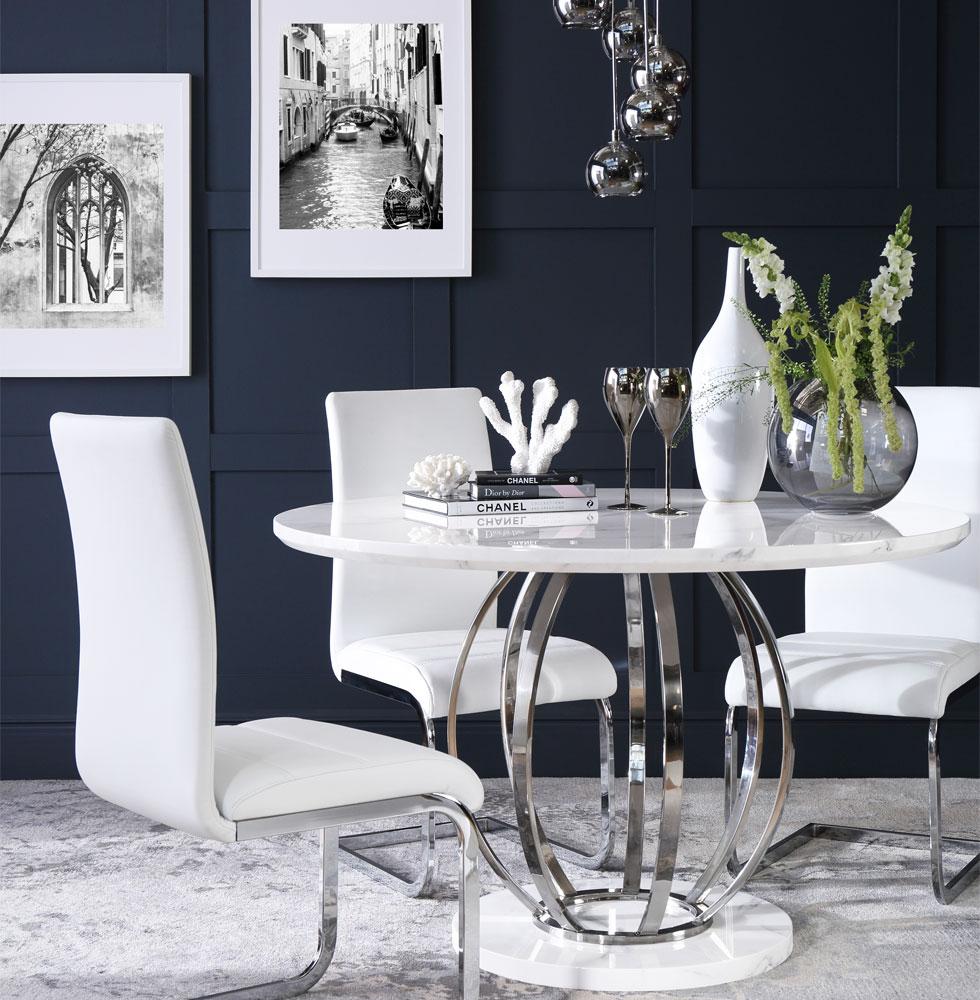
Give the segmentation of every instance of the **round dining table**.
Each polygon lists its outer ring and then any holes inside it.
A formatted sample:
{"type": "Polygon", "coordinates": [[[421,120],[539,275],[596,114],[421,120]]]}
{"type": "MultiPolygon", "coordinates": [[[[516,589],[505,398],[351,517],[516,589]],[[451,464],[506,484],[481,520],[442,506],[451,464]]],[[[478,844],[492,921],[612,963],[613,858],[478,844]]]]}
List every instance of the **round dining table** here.
{"type": "MultiPolygon", "coordinates": [[[[693,491],[674,490],[675,503],[690,515],[670,519],[608,509],[622,493],[600,490],[596,509],[578,523],[553,526],[524,515],[495,515],[476,527],[439,526],[406,517],[398,496],[315,505],[283,512],[274,518],[274,533],[286,546],[318,556],[429,568],[495,570],[499,577],[474,617],[459,654],[447,723],[450,753],[456,753],[456,702],[470,645],[505,587],[519,586],[501,658],[501,734],[529,884],[510,871],[481,832],[481,850],[504,887],[481,898],[481,968],[511,979],[566,989],[649,991],[704,987],[746,978],[777,966],[793,952],[793,924],[784,910],[744,890],[775,836],[793,774],[792,698],[775,634],[741,573],[843,566],[917,557],[954,546],[970,533],[970,517],[953,511],[895,501],[872,516],[822,516],[805,511],[783,494],[764,493],[750,503],[716,503],[693,491]],[[532,760],[535,692],[547,644],[567,590],[578,573],[621,576],[624,587],[628,729],[624,870],[575,882],[559,861],[535,804],[532,760]],[[681,834],[683,775],[683,681],[670,575],[693,573],[708,576],[731,622],[746,681],[746,735],[741,767],[720,840],[693,880],[674,877],[681,834]],[[646,643],[641,581],[646,576],[654,610],[662,709],[662,762],[656,847],[644,865],[647,819],[646,643]],[[743,861],[736,862],[735,844],[749,827],[760,776],[763,731],[763,672],[756,646],[764,648],[776,682],[781,742],[780,767],[774,797],[752,826],[762,831],[743,861]]],[[[636,489],[633,500],[655,507],[661,494],[636,489]]]]}

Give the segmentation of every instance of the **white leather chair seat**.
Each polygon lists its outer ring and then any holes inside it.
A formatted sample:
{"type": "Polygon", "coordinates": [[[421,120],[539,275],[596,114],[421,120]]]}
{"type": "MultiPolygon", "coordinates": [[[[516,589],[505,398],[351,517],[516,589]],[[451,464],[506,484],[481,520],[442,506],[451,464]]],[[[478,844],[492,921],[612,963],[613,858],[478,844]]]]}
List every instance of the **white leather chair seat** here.
{"type": "MultiPolygon", "coordinates": [[[[352,672],[409,692],[430,718],[446,717],[457,659],[466,634],[463,628],[398,634],[361,639],[346,646],[334,658],[334,669],[352,672]]],[[[615,693],[617,685],[615,670],[606,656],[588,644],[568,638],[555,636],[548,643],[537,692],[537,705],[608,698],[615,693]]],[[[459,715],[499,710],[501,663],[507,629],[501,628],[481,629],[471,648],[461,687],[458,708],[459,715]]]]}
{"type": "MultiPolygon", "coordinates": [[[[948,695],[980,673],[980,643],[952,638],[852,632],[810,632],[782,637],[778,641],[789,681],[794,709],[936,719],[943,717],[948,695]]],[[[745,706],[746,694],[741,659],[735,660],[728,672],[725,693],[729,705],[745,706]]],[[[769,707],[779,705],[771,662],[763,646],[757,646],[762,674],[764,703],[769,707]]]]}
{"type": "Polygon", "coordinates": [[[379,801],[404,796],[443,793],[454,797],[475,812],[483,803],[483,787],[476,773],[460,760],[416,744],[342,726],[295,718],[274,718],[215,728],[215,796],[219,812],[227,819],[237,821],[296,812],[379,801]]]}

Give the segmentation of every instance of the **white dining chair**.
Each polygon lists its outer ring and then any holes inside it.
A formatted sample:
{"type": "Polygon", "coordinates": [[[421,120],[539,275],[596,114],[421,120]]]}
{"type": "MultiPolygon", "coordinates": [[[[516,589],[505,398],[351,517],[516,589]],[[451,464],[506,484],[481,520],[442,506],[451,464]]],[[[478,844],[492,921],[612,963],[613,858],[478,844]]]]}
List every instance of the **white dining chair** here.
{"type": "MultiPolygon", "coordinates": [[[[435,720],[447,717],[457,659],[473,618],[499,579],[494,572],[426,569],[342,560],[334,564],[332,588],[330,645],[333,670],[342,682],[407,704],[416,712],[426,746],[435,747],[435,720]]],[[[431,453],[461,454],[474,470],[491,468],[489,438],[476,387],[413,390],[333,392],[326,399],[334,500],[338,504],[364,498],[401,495],[414,462],[431,453]]],[[[599,868],[609,859],[614,841],[612,793],[613,761],[612,715],[609,700],[617,688],[616,671],[606,656],[588,643],[557,636],[549,641],[538,688],[537,704],[593,701],[598,712],[600,791],[599,847],[594,852],[561,845],[558,850],[581,867],[599,868]]],[[[417,828],[342,838],[341,845],[356,866],[410,895],[423,895],[430,889],[436,870],[435,842],[440,832],[432,815],[417,828]],[[361,853],[363,849],[405,842],[421,838],[421,864],[409,879],[361,853]]],[[[488,611],[470,651],[458,696],[458,715],[500,710],[501,665],[506,629],[496,627],[493,610],[488,611]]],[[[480,822],[487,830],[511,827],[498,818],[480,817],[480,822]]]]}
{"type": "Polygon", "coordinates": [[[226,726],[215,726],[216,625],[208,554],[191,476],[177,427],[168,419],[56,414],[49,423],[68,508],[75,556],[80,625],[79,685],[76,730],[76,760],[83,782],[103,799],[194,836],[227,843],[302,831],[321,830],[320,917],[318,953],[308,968],[294,978],[213,995],[260,1000],[299,996],[320,981],[332,958],[337,930],[337,826],[403,815],[438,813],[450,822],[459,840],[459,929],[457,951],[459,993],[468,1000],[479,994],[477,833],[470,813],[482,804],[483,790],[478,776],[463,762],[429,748],[375,734],[298,718],[273,718],[226,726]]]}
{"type": "MultiPolygon", "coordinates": [[[[911,560],[807,571],[805,587],[806,632],[779,638],[778,647],[786,667],[793,709],[928,719],[927,746],[929,799],[928,832],[908,834],[812,822],[770,847],[765,864],[784,857],[814,837],[843,841],[916,846],[928,837],[934,893],[940,904],[952,901],[980,871],[980,840],[946,837],[944,843],[974,857],[947,882],[944,872],[939,727],[949,696],[980,673],[980,387],[922,387],[901,389],[914,415],[918,433],[918,453],[914,470],[897,502],[927,504],[970,513],[972,533],[952,550],[911,560]]],[[[741,659],[731,665],[726,684],[727,711],[725,741],[726,817],[731,813],[738,775],[734,763],[737,752],[736,710],[747,703],[741,659]]],[[[764,704],[778,705],[772,666],[763,646],[757,648],[764,681],[764,704]]],[[[734,854],[729,868],[739,869],[734,854]]]]}

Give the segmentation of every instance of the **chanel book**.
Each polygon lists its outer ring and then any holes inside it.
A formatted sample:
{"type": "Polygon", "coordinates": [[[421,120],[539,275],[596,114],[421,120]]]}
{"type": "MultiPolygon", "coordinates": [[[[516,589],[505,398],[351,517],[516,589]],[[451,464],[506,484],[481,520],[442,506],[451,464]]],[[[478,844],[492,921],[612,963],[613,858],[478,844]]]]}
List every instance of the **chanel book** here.
{"type": "Polygon", "coordinates": [[[516,474],[506,471],[478,471],[471,474],[469,482],[482,486],[494,485],[499,486],[531,486],[554,485],[580,485],[585,481],[583,476],[576,472],[551,472],[539,474],[516,474]]]}
{"type": "Polygon", "coordinates": [[[598,509],[596,498],[592,496],[540,498],[532,499],[475,499],[462,494],[447,498],[433,498],[420,491],[403,491],[403,506],[412,508],[426,510],[452,517],[458,516],[492,514],[527,514],[543,512],[593,511],[598,509]]]}

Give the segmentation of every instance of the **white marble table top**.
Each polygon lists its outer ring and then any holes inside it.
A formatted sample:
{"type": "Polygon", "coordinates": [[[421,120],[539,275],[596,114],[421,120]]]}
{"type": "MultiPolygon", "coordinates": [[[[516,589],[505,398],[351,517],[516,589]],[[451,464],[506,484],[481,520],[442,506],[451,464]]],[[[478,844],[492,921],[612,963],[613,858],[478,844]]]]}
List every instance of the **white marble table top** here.
{"type": "MultiPolygon", "coordinates": [[[[315,505],[283,512],[274,518],[274,534],[289,547],[320,556],[425,567],[585,573],[658,572],[737,572],[845,565],[901,559],[936,552],[954,546],[970,533],[970,518],[965,513],[895,501],[873,516],[820,516],[808,513],[781,493],[762,493],[754,503],[711,503],[697,491],[674,490],[674,505],[690,511],[690,515],[666,521],[638,511],[630,514],[605,509],[622,498],[622,490],[599,490],[599,512],[593,524],[555,527],[514,527],[512,515],[503,515],[492,528],[442,528],[405,519],[399,496],[315,505]]],[[[663,490],[633,490],[633,501],[653,507],[662,505],[663,490]]]]}

